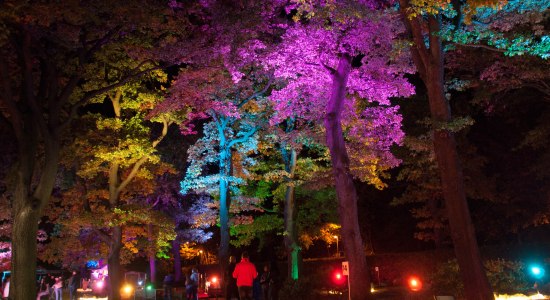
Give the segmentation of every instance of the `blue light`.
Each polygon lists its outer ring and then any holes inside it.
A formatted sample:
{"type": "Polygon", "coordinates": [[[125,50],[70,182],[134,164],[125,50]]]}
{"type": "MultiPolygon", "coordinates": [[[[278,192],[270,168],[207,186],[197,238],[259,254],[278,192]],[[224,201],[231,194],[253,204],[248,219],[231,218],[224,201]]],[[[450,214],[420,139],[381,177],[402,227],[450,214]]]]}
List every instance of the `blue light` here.
{"type": "Polygon", "coordinates": [[[530,267],[530,271],[532,276],[537,279],[538,279],[542,278],[545,274],[545,269],[537,265],[534,265],[530,267]]]}
{"type": "Polygon", "coordinates": [[[91,260],[87,262],[86,265],[87,268],[98,268],[99,266],[99,262],[94,260],[91,260]]]}

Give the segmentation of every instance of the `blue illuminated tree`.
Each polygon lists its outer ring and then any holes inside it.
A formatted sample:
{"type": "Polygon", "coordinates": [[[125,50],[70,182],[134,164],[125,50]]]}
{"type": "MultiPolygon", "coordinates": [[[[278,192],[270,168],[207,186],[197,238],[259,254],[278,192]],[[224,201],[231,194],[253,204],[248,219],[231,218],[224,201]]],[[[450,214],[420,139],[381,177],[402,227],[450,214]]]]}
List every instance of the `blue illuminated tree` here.
{"type": "MultiPolygon", "coordinates": [[[[246,176],[248,166],[254,164],[254,160],[247,156],[257,148],[257,131],[267,123],[268,102],[263,96],[271,85],[270,76],[251,67],[243,73],[243,77],[236,81],[220,61],[217,72],[203,68],[189,68],[181,72],[175,81],[170,95],[159,109],[164,110],[175,110],[186,107],[193,108],[188,114],[190,122],[194,121],[207,120],[202,129],[202,136],[188,151],[188,166],[185,177],[181,184],[182,194],[193,193],[207,193],[215,196],[217,203],[211,208],[219,210],[220,242],[219,257],[222,267],[227,263],[229,252],[229,237],[230,213],[233,204],[251,208],[244,197],[231,199],[238,194],[237,185],[244,183],[242,176],[246,176]]],[[[184,128],[194,128],[189,124],[184,124],[184,128]]],[[[187,129],[184,133],[193,133],[187,129]]]]}

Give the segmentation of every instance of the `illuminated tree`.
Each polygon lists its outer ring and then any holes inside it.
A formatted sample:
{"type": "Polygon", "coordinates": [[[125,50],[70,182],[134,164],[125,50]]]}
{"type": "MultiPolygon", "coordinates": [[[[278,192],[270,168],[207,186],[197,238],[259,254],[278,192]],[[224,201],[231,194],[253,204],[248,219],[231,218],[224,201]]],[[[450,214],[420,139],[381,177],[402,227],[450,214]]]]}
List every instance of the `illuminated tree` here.
{"type": "Polygon", "coordinates": [[[380,187],[384,185],[379,177],[387,169],[397,165],[398,161],[389,151],[390,145],[399,144],[403,135],[400,129],[401,118],[397,113],[397,108],[390,105],[389,97],[407,96],[412,93],[412,87],[403,77],[404,73],[412,71],[406,57],[395,47],[394,40],[401,31],[396,15],[388,11],[376,11],[370,3],[339,1],[322,6],[307,22],[297,24],[289,28],[283,36],[282,41],[265,61],[266,65],[274,70],[275,76],[284,78],[289,82],[282,90],[273,91],[270,97],[277,113],[271,122],[275,124],[287,118],[297,116],[317,122],[325,122],[326,144],[330,151],[335,185],[337,193],[342,239],[350,265],[351,294],[354,299],[370,298],[369,275],[357,217],[357,195],[353,181],[353,176],[380,187]]]}
{"type": "MultiPolygon", "coordinates": [[[[165,45],[186,26],[182,25],[173,28],[172,35],[160,35],[166,25],[175,23],[166,7],[155,5],[151,2],[137,1],[130,4],[105,1],[85,3],[75,1],[67,2],[39,2],[2,1],[0,5],[0,49],[0,76],[2,115],[11,125],[18,145],[17,177],[13,195],[13,245],[11,298],[24,299],[34,299],[36,291],[28,288],[35,285],[36,253],[36,234],[38,221],[51,195],[60,157],[61,142],[70,121],[77,113],[80,107],[96,96],[102,94],[158,67],[153,61],[142,57],[133,69],[127,67],[116,82],[104,82],[100,85],[85,86],[86,81],[100,73],[96,58],[106,45],[130,40],[139,36],[162,36],[155,41],[149,39],[144,43],[139,43],[139,48],[143,50],[165,45]]],[[[133,51],[128,48],[128,52],[147,54],[147,51],[133,51]]]]}
{"type": "Polygon", "coordinates": [[[171,94],[159,107],[158,111],[177,111],[183,108],[193,108],[188,114],[189,122],[184,124],[183,133],[193,133],[191,122],[203,119],[210,119],[202,128],[202,136],[188,151],[189,164],[182,185],[182,195],[190,192],[214,194],[217,201],[213,208],[219,209],[220,238],[219,260],[223,268],[227,264],[229,253],[229,212],[240,205],[250,208],[247,199],[239,198],[231,199],[231,194],[236,192],[235,186],[244,182],[241,176],[246,176],[248,165],[255,163],[252,159],[246,157],[256,149],[256,133],[266,122],[267,101],[262,97],[271,85],[269,76],[252,68],[236,83],[225,67],[222,58],[216,66],[213,59],[207,69],[199,65],[198,68],[190,67],[179,74],[172,87],[171,94]]]}

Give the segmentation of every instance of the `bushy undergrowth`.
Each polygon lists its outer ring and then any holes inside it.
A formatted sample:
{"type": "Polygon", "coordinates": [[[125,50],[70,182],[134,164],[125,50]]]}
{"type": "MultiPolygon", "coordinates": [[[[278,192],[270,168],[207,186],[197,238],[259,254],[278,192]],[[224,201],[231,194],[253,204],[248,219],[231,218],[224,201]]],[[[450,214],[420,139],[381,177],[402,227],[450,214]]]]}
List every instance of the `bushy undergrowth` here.
{"type": "MultiPolygon", "coordinates": [[[[495,293],[500,294],[524,293],[528,290],[532,284],[527,276],[526,268],[524,263],[517,261],[512,261],[501,259],[484,261],[484,265],[488,279],[495,293]]],[[[460,277],[458,264],[456,258],[440,265],[432,276],[431,280],[433,289],[435,293],[447,294],[451,294],[457,297],[462,297],[464,287],[460,277]]]]}
{"type": "Polygon", "coordinates": [[[314,292],[312,283],[309,278],[300,278],[297,280],[286,280],[281,287],[279,294],[279,300],[288,299],[315,299],[314,292]]]}

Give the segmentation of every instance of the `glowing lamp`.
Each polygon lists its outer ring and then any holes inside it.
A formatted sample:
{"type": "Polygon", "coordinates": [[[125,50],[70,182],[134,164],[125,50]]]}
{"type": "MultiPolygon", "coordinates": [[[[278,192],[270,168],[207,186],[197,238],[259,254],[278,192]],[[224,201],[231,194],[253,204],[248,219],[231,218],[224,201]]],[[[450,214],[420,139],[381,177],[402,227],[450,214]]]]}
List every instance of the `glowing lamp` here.
{"type": "Polygon", "coordinates": [[[138,281],[138,285],[141,286],[143,285],[143,281],[138,281]]]}
{"type": "Polygon", "coordinates": [[[420,291],[422,288],[422,281],[417,277],[413,276],[408,279],[408,286],[410,290],[416,292],[416,291],[420,291]]]}
{"type": "Polygon", "coordinates": [[[127,284],[123,286],[123,292],[127,294],[131,294],[133,289],[133,287],[131,285],[127,284]]]}
{"type": "Polygon", "coordinates": [[[339,284],[338,285],[343,283],[345,278],[340,271],[336,271],[333,276],[333,280],[335,284],[339,284]]]}
{"type": "Polygon", "coordinates": [[[154,285],[150,284],[146,286],[146,290],[150,291],[153,290],[153,286],[154,285]]]}
{"type": "Polygon", "coordinates": [[[541,267],[537,265],[534,265],[530,267],[530,269],[531,275],[537,279],[539,279],[543,277],[545,273],[545,270],[541,267]]]}
{"type": "Polygon", "coordinates": [[[104,282],[103,280],[100,280],[96,282],[96,287],[100,289],[101,289],[103,288],[105,283],[104,282]]]}
{"type": "Polygon", "coordinates": [[[211,283],[216,283],[217,281],[217,277],[212,277],[211,281],[213,282],[211,283]]]}

